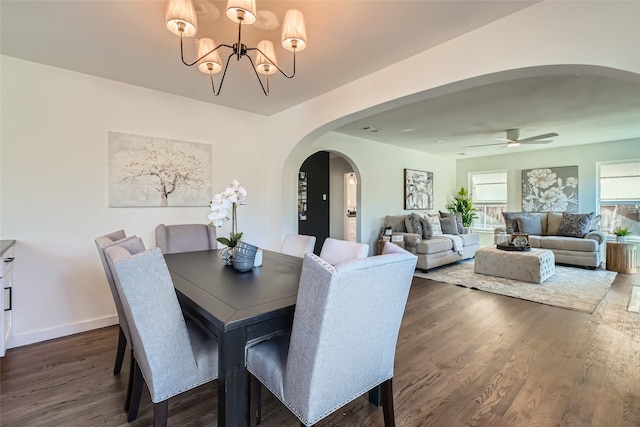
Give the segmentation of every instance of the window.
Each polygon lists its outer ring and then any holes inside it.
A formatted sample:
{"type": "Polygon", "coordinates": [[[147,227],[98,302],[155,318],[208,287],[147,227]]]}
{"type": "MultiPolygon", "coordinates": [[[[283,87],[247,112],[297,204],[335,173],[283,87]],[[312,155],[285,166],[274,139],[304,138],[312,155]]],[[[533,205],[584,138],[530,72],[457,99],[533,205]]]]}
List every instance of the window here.
{"type": "Polygon", "coordinates": [[[469,176],[473,205],[478,211],[478,218],[474,219],[473,228],[480,229],[492,229],[503,225],[503,218],[501,213],[507,210],[507,171],[494,171],[488,172],[470,173],[469,176]]]}
{"type": "Polygon", "coordinates": [[[640,235],[640,161],[632,161],[630,162],[606,163],[599,164],[599,206],[601,218],[601,230],[605,232],[611,232],[618,227],[629,228],[634,236],[640,235]]]}

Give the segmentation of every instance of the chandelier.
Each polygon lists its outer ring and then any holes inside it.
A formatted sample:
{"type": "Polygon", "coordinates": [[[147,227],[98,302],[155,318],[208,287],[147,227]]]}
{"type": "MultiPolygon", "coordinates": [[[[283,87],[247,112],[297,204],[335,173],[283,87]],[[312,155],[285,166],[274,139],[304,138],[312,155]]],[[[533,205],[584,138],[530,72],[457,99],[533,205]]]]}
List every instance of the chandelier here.
{"type": "Polygon", "coordinates": [[[197,29],[197,19],[195,9],[191,0],[169,0],[166,11],[166,25],[169,30],[180,37],[180,44],[181,60],[185,65],[190,67],[197,64],[200,71],[210,76],[212,91],[218,97],[222,88],[230,61],[234,56],[239,62],[243,57],[248,59],[265,95],[269,96],[269,75],[279,72],[287,78],[294,78],[296,66],[295,57],[297,51],[302,51],[306,46],[306,31],[302,13],[295,9],[287,11],[284,20],[282,31],[282,46],[293,53],[293,72],[289,76],[278,65],[273,42],[266,40],[260,41],[256,47],[248,47],[242,43],[242,25],[253,25],[257,20],[257,16],[255,0],[227,0],[226,17],[238,24],[237,42],[232,45],[226,44],[216,45],[213,39],[209,38],[196,39],[197,59],[192,62],[185,61],[184,55],[183,38],[195,36],[197,29]],[[218,50],[222,48],[230,49],[230,53],[223,68],[218,50]],[[216,91],[213,75],[223,70],[222,78],[216,91]],[[255,61],[248,53],[255,50],[255,61]],[[264,75],[265,84],[261,78],[260,74],[264,75]]]}

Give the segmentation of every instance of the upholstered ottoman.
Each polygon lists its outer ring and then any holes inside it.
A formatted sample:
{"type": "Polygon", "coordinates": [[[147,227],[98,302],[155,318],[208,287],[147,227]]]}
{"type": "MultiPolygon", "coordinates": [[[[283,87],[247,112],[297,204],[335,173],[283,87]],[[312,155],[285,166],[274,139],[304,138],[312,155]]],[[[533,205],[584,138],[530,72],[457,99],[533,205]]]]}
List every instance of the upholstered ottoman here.
{"type": "Polygon", "coordinates": [[[490,247],[486,247],[478,250],[475,255],[475,264],[474,269],[475,273],[495,276],[535,283],[541,283],[555,274],[555,261],[553,252],[545,249],[533,249],[528,252],[506,251],[490,247]]]}

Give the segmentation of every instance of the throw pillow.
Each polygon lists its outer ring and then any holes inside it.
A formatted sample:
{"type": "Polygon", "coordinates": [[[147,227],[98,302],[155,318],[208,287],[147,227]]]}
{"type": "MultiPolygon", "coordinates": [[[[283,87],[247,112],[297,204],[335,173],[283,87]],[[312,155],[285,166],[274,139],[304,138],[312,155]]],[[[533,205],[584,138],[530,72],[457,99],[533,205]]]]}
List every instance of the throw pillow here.
{"type": "Polygon", "coordinates": [[[425,239],[431,239],[433,235],[433,234],[430,222],[428,219],[424,218],[421,217],[420,220],[422,228],[422,233],[423,231],[422,238],[425,239]]]}
{"type": "Polygon", "coordinates": [[[409,222],[411,228],[407,227],[407,231],[413,233],[417,234],[422,237],[423,233],[422,227],[420,221],[420,216],[414,213],[411,213],[407,218],[409,222]]]}
{"type": "Polygon", "coordinates": [[[547,216],[547,228],[546,235],[558,235],[558,230],[562,221],[562,214],[554,213],[549,212],[547,216]]]}
{"type": "Polygon", "coordinates": [[[443,218],[454,217],[456,222],[458,233],[455,234],[464,234],[465,230],[464,231],[464,226],[462,221],[462,217],[460,213],[450,213],[439,211],[440,215],[440,218],[443,218]]]}
{"type": "Polygon", "coordinates": [[[517,221],[517,218],[522,217],[528,217],[530,216],[529,212],[502,212],[502,215],[505,221],[506,234],[512,234],[515,232],[519,232],[517,221]]]}
{"type": "Polygon", "coordinates": [[[439,236],[443,234],[441,227],[440,219],[438,216],[434,216],[430,215],[426,218],[429,220],[431,227],[432,232],[432,236],[439,236]]]}
{"type": "Polygon", "coordinates": [[[455,217],[451,216],[450,217],[444,218],[440,218],[440,222],[443,235],[444,234],[455,235],[459,234],[457,225],[455,217]]]}
{"type": "Polygon", "coordinates": [[[593,212],[588,214],[575,214],[564,212],[562,217],[562,221],[558,231],[558,235],[570,237],[576,237],[583,238],[589,231],[594,214],[593,212]]]}
{"type": "Polygon", "coordinates": [[[542,231],[541,216],[532,216],[530,217],[520,217],[516,218],[518,226],[519,232],[525,233],[529,235],[535,235],[539,236],[542,235],[542,231]]]}

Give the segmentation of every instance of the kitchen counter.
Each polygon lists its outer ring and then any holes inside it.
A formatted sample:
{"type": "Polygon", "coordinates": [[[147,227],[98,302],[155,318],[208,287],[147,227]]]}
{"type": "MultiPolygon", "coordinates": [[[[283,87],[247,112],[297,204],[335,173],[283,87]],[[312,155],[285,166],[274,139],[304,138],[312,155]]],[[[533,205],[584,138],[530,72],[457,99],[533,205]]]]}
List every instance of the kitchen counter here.
{"type": "Polygon", "coordinates": [[[5,252],[9,249],[15,244],[15,240],[0,240],[0,256],[3,256],[5,252]]]}

